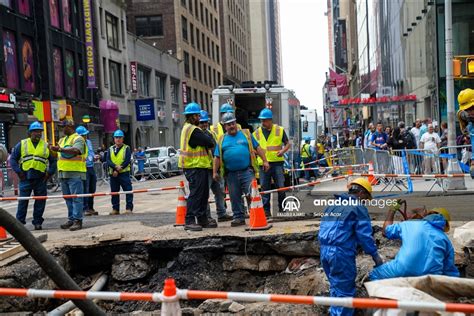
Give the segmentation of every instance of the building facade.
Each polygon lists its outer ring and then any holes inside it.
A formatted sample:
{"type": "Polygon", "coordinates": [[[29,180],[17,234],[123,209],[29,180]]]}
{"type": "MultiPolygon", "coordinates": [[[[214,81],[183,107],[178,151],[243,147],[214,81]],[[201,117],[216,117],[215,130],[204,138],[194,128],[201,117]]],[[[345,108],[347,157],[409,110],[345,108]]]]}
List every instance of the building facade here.
{"type": "Polygon", "coordinates": [[[183,63],[173,56],[169,55],[135,36],[135,35],[128,33],[128,56],[131,67],[130,84],[130,91],[128,103],[128,109],[132,116],[131,132],[134,148],[139,146],[146,147],[173,146],[178,149],[183,116],[181,114],[183,107],[182,93],[183,89],[183,63]]]}
{"type": "Polygon", "coordinates": [[[250,1],[250,23],[251,45],[251,55],[252,81],[259,81],[263,82],[267,80],[275,81],[280,84],[283,84],[281,54],[280,22],[279,13],[279,4],[278,0],[271,0],[267,1],[250,1]]]}
{"type": "Polygon", "coordinates": [[[210,111],[212,96],[212,89],[222,83],[222,54],[219,6],[217,0],[210,1],[194,0],[168,0],[156,2],[147,2],[132,0],[127,0],[128,27],[129,31],[142,38],[152,45],[174,56],[183,62],[185,80],[183,84],[185,87],[183,97],[184,104],[193,101],[200,103],[203,109],[210,111]]]}
{"type": "Polygon", "coordinates": [[[249,0],[239,1],[234,1],[228,0],[226,1],[219,1],[220,13],[220,26],[222,54],[222,60],[223,74],[224,78],[223,83],[227,85],[233,84],[238,86],[243,81],[247,81],[252,79],[251,66],[250,28],[250,20],[249,16],[250,12],[249,0]]]}

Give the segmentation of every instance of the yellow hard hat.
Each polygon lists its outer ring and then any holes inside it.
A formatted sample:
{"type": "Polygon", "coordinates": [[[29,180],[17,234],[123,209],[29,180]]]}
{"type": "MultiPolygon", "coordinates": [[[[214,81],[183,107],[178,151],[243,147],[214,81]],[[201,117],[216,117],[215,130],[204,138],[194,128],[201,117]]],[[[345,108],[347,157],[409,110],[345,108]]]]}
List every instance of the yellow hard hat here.
{"type": "Polygon", "coordinates": [[[350,186],[354,184],[358,185],[362,187],[371,195],[372,191],[372,186],[369,181],[365,178],[364,177],[360,177],[360,178],[355,179],[350,182],[349,185],[350,186]]]}
{"type": "Polygon", "coordinates": [[[431,212],[435,212],[441,215],[445,218],[446,222],[445,232],[448,232],[450,229],[450,224],[451,218],[450,214],[448,210],[444,208],[435,208],[431,210],[433,211],[431,212]]]}
{"type": "Polygon", "coordinates": [[[467,110],[469,108],[473,106],[474,106],[474,90],[469,88],[468,88],[461,91],[458,96],[458,101],[460,108],[461,111],[467,110]]]}

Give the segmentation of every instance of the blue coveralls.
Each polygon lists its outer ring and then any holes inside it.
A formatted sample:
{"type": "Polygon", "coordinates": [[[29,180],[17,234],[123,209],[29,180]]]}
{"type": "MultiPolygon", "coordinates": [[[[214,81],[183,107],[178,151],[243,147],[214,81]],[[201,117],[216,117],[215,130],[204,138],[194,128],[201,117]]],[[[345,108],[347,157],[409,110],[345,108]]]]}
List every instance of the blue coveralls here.
{"type": "Polygon", "coordinates": [[[433,214],[426,217],[422,220],[411,220],[387,226],[385,230],[385,236],[389,239],[402,239],[402,245],[394,260],[388,262],[374,269],[369,275],[371,280],[376,280],[401,277],[413,277],[431,274],[438,275],[444,275],[458,277],[459,273],[454,263],[454,249],[448,237],[444,232],[445,220],[443,216],[439,214],[433,214]]]}
{"type": "MultiPolygon", "coordinates": [[[[373,257],[378,256],[375,242],[372,236],[372,230],[371,221],[366,207],[361,205],[355,206],[331,206],[326,208],[322,217],[319,234],[320,250],[320,259],[326,274],[330,283],[330,295],[333,297],[354,297],[356,290],[355,280],[357,272],[356,265],[356,255],[357,245],[361,246],[365,252],[373,257]]],[[[331,315],[352,315],[354,309],[331,306],[330,311],[331,315]]],[[[342,201],[350,202],[351,199],[355,204],[356,198],[347,194],[334,195],[342,201]]]]}

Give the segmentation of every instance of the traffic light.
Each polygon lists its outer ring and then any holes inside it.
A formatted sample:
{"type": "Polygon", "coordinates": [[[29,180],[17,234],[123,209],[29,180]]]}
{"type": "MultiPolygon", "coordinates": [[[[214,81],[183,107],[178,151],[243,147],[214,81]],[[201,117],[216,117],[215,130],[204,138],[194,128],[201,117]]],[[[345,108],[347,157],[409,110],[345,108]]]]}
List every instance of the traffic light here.
{"type": "Polygon", "coordinates": [[[466,58],[466,70],[467,76],[472,77],[474,77],[474,57],[469,57],[471,58],[466,58]]]}
{"type": "Polygon", "coordinates": [[[456,79],[470,79],[474,78],[474,55],[465,55],[461,56],[454,56],[453,63],[453,77],[456,79]]]}
{"type": "Polygon", "coordinates": [[[453,76],[456,78],[461,77],[462,73],[461,72],[461,60],[457,59],[453,59],[453,76]]]}

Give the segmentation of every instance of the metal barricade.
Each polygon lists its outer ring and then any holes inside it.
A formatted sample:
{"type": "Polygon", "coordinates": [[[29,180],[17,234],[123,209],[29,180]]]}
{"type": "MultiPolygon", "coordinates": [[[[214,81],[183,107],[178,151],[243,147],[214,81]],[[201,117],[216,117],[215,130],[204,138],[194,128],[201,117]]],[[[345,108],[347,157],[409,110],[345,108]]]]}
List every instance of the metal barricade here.
{"type": "Polygon", "coordinates": [[[6,168],[1,168],[0,190],[0,194],[3,196],[4,195],[8,192],[17,192],[18,190],[19,179],[16,173],[10,168],[4,167],[6,168]]]}
{"type": "Polygon", "coordinates": [[[375,169],[376,173],[393,173],[393,169],[391,163],[391,158],[389,152],[390,151],[382,150],[375,150],[375,161],[376,161],[375,165],[375,169]]]}
{"type": "Polygon", "coordinates": [[[364,161],[365,163],[369,163],[372,162],[374,166],[374,170],[376,170],[377,161],[376,160],[376,150],[372,148],[367,148],[363,150],[364,161]]]}
{"type": "Polygon", "coordinates": [[[452,158],[449,154],[450,150],[451,149],[456,152],[456,156],[454,157],[458,162],[460,167],[463,172],[468,172],[469,167],[471,159],[473,158],[472,153],[472,145],[459,145],[457,146],[448,146],[439,148],[441,162],[443,167],[447,166],[447,159],[452,158]]]}
{"type": "Polygon", "coordinates": [[[94,170],[96,174],[97,178],[97,181],[98,185],[101,181],[102,182],[108,185],[109,183],[109,176],[107,168],[107,163],[105,162],[95,162],[94,165],[94,170]]]}

